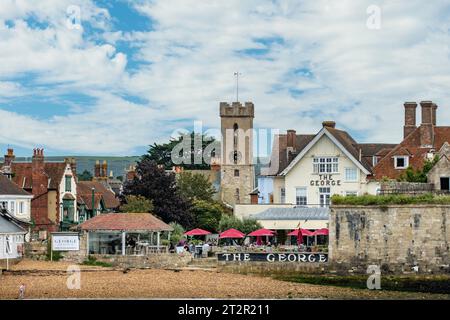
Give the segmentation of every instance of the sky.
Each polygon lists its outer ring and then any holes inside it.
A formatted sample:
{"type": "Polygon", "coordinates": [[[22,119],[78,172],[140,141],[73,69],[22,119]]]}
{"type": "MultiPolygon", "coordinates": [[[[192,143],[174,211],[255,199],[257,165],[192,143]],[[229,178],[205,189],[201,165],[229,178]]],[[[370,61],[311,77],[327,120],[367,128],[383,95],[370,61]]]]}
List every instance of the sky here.
{"type": "Polygon", "coordinates": [[[34,147],[44,147],[47,155],[141,155],[155,142],[163,142],[180,129],[190,130],[196,121],[201,121],[203,129],[217,129],[220,124],[218,103],[236,101],[236,80],[234,73],[239,70],[239,98],[240,102],[251,101],[255,104],[255,127],[281,130],[294,129],[299,133],[317,133],[323,120],[335,120],[338,128],[349,131],[358,142],[400,142],[402,135],[404,101],[431,100],[438,104],[437,125],[450,125],[450,111],[446,106],[450,93],[449,19],[450,5],[449,1],[349,1],[316,0],[312,1],[212,0],[119,0],[115,1],[73,0],[1,0],[0,5],[0,154],[10,145],[19,156],[30,156],[34,147]]]}

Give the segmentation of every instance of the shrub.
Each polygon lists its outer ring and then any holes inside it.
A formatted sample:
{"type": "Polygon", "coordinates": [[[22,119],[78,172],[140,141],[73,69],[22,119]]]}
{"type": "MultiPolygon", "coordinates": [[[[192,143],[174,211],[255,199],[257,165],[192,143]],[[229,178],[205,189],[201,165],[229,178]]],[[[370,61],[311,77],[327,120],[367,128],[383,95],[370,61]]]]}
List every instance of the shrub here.
{"type": "Polygon", "coordinates": [[[434,195],[430,193],[419,195],[404,195],[400,194],[386,195],[367,195],[347,197],[338,195],[332,195],[331,201],[333,205],[359,205],[364,206],[373,205],[382,206],[391,205],[424,204],[450,204],[450,196],[444,195],[434,195]]]}

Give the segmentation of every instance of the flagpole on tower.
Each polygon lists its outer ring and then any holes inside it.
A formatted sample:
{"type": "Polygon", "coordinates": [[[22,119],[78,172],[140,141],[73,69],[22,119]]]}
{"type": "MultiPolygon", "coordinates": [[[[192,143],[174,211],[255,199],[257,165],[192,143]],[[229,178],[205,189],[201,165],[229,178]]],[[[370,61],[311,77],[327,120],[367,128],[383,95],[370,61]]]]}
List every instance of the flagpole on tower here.
{"type": "Polygon", "coordinates": [[[236,102],[239,102],[239,75],[243,75],[238,71],[233,74],[236,76],[236,102]]]}

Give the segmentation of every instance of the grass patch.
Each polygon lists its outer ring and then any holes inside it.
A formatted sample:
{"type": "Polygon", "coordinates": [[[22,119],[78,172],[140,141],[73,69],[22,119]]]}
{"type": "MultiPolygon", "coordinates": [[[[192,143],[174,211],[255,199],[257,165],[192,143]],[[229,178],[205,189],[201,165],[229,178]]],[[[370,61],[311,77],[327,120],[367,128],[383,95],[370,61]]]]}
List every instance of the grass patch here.
{"type": "Polygon", "coordinates": [[[436,195],[429,193],[426,194],[416,195],[415,196],[398,194],[388,195],[373,195],[351,196],[347,196],[333,195],[331,200],[333,205],[355,205],[359,206],[374,205],[382,206],[391,205],[421,204],[450,204],[450,195],[436,195]]]}
{"type": "MultiPolygon", "coordinates": [[[[381,275],[381,290],[396,291],[414,292],[450,294],[450,277],[445,275],[421,276],[385,276],[381,275]]],[[[342,287],[347,287],[359,289],[367,289],[367,282],[368,276],[364,275],[334,276],[336,275],[312,275],[303,274],[299,275],[274,275],[273,277],[278,280],[319,285],[326,285],[342,287]]]]}
{"type": "Polygon", "coordinates": [[[82,265],[93,266],[107,267],[111,267],[114,266],[110,263],[100,261],[96,261],[98,260],[94,257],[90,256],[89,255],[88,259],[83,262],[82,265]]]}

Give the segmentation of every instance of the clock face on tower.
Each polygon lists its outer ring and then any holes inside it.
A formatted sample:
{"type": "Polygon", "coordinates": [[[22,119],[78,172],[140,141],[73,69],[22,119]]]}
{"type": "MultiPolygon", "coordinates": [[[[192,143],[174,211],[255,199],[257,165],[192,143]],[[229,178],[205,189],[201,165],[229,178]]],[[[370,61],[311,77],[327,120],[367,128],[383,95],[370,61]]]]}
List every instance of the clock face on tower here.
{"type": "Polygon", "coordinates": [[[234,151],[230,153],[230,161],[234,163],[237,163],[241,161],[242,157],[242,155],[240,151],[234,151]]]}

